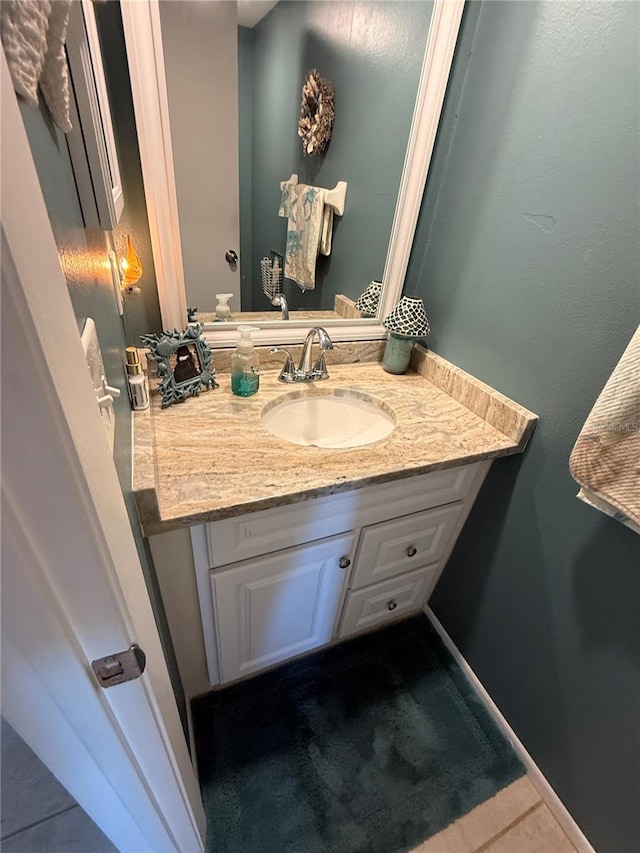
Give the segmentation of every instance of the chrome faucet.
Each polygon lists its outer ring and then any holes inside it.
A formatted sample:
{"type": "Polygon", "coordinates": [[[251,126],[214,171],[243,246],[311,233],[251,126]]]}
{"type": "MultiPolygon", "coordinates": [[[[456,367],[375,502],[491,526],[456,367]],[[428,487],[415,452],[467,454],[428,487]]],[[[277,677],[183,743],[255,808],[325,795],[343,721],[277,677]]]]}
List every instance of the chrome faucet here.
{"type": "Polygon", "coordinates": [[[326,351],[334,348],[333,342],[325,329],[321,327],[314,327],[308,333],[305,339],[298,367],[295,368],[291,353],[284,348],[276,347],[271,349],[269,353],[284,352],[287,357],[279,377],[280,381],[288,383],[293,382],[311,382],[329,378],[324,355],[326,351]],[[319,349],[318,357],[312,367],[312,353],[313,343],[317,334],[319,349]]]}
{"type": "Polygon", "coordinates": [[[281,293],[277,294],[272,298],[271,303],[273,306],[281,308],[282,320],[285,321],[289,320],[289,313],[288,304],[285,295],[281,293]]]}
{"type": "Polygon", "coordinates": [[[314,327],[308,333],[305,339],[299,364],[298,371],[305,374],[312,381],[318,379],[323,379],[328,378],[328,374],[324,357],[326,351],[334,348],[333,342],[325,329],[321,327],[314,327]],[[317,360],[312,368],[311,364],[313,341],[317,334],[320,351],[317,360]]]}

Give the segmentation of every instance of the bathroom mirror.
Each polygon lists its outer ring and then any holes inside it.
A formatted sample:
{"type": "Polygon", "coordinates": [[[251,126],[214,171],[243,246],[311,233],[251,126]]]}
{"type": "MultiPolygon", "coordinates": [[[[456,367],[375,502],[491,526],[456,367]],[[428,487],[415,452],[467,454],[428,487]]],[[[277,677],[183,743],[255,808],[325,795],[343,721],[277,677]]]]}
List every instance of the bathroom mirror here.
{"type": "MultiPolygon", "coordinates": [[[[354,164],[365,157],[355,130],[340,141],[332,139],[326,159],[303,158],[297,131],[297,108],[294,123],[286,138],[296,146],[274,170],[260,161],[263,145],[252,146],[253,184],[258,185],[257,171],[273,195],[264,209],[278,208],[281,181],[298,171],[301,182],[330,187],[334,180],[347,180],[348,187],[344,217],[335,221],[332,255],[318,263],[318,290],[300,295],[297,284],[285,281],[284,293],[291,301],[290,319],[286,322],[263,294],[258,274],[253,286],[245,280],[243,287],[261,295],[250,299],[252,315],[240,315],[232,299],[233,320],[260,324],[259,343],[296,342],[301,329],[316,321],[330,329],[334,340],[376,339],[386,336],[380,320],[399,300],[464,3],[439,0],[427,4],[429,27],[422,59],[412,120],[406,119],[398,161],[393,193],[388,187],[379,193],[387,205],[385,224],[364,227],[369,246],[356,246],[350,236],[358,229],[357,218],[376,210],[375,197],[366,197],[366,175],[385,170],[384,159],[373,162],[363,176],[355,166],[343,165],[344,171],[331,171],[339,153],[344,154],[351,141],[354,164]],[[382,277],[383,287],[377,318],[360,320],[350,305],[374,278],[382,277]],[[366,259],[356,275],[344,271],[332,285],[327,274],[350,249],[359,260],[366,259]],[[335,311],[338,295],[347,303],[346,316],[335,311]],[[326,292],[328,304],[320,302],[326,292]],[[330,157],[333,144],[337,155],[330,157]],[[369,255],[372,267],[365,267],[369,255]]],[[[213,276],[216,282],[210,292],[233,292],[224,273],[235,265],[224,260],[221,274],[206,273],[227,249],[235,249],[229,238],[216,248],[213,241],[223,230],[222,226],[202,227],[217,208],[211,192],[192,205],[198,215],[189,219],[184,217],[184,163],[173,150],[181,145],[175,126],[187,130],[194,159],[200,142],[205,150],[216,150],[212,140],[227,134],[226,125],[238,128],[238,108],[230,102],[224,114],[217,113],[209,134],[203,134],[197,97],[187,104],[184,121],[177,121],[175,90],[165,53],[174,54],[181,44],[166,37],[168,16],[180,18],[192,4],[125,0],[121,4],[163,324],[165,328],[183,327],[192,298],[185,286],[185,273],[193,269],[190,244],[208,247],[200,262],[204,267],[200,277],[213,276]]],[[[384,12],[395,4],[362,0],[339,0],[317,6],[334,10],[331,26],[318,12],[305,11],[312,21],[324,21],[325,30],[309,25],[305,49],[283,42],[279,52],[303,53],[300,68],[306,67],[307,56],[319,56],[312,42],[321,42],[325,53],[362,54],[374,55],[369,39],[398,66],[403,64],[403,45],[413,56],[417,47],[398,23],[394,34],[384,30],[384,12]],[[349,37],[354,17],[365,15],[366,24],[357,28],[361,44],[349,37]]],[[[235,323],[211,323],[214,304],[197,304],[199,320],[204,320],[207,340],[214,346],[226,346],[235,339],[235,323]]],[[[283,251],[287,220],[278,218],[276,209],[253,256],[254,261],[271,249],[283,251]]],[[[288,20],[297,6],[312,8],[315,4],[281,0],[261,23],[265,29],[271,16],[286,14],[288,20]]],[[[361,104],[355,96],[349,112],[376,115],[376,100],[369,95],[361,104]]],[[[265,71],[264,99],[278,101],[280,89],[265,71]]],[[[212,88],[208,65],[200,61],[194,65],[212,88]]],[[[346,113],[342,123],[348,128],[366,120],[346,113]]],[[[212,6],[232,12],[235,21],[235,3],[215,2],[212,6]]],[[[388,132],[383,113],[378,118],[380,137],[388,132]]],[[[291,85],[296,92],[302,83],[297,70],[291,85]]],[[[332,77],[329,58],[321,72],[332,77]]],[[[203,10],[211,0],[202,0],[194,6],[203,10]]],[[[397,10],[418,4],[399,2],[397,10]]],[[[340,119],[340,102],[337,98],[336,125],[340,119]]],[[[279,139],[281,121],[272,130],[279,139]]],[[[268,123],[263,126],[263,136],[271,133],[268,123]]],[[[384,85],[378,85],[382,105],[384,85]]],[[[224,79],[214,76],[224,89],[224,79]]],[[[407,101],[414,102],[413,90],[407,101]]]]}

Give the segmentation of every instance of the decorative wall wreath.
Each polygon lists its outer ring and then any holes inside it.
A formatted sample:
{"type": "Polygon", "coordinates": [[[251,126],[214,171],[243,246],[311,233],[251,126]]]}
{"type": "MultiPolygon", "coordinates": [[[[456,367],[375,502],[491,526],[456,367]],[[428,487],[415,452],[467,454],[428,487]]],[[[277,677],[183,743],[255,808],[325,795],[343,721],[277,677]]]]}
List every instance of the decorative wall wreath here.
{"type": "Polygon", "coordinates": [[[307,155],[316,156],[322,153],[330,141],[335,117],[335,98],[333,86],[328,80],[320,76],[316,69],[312,69],[307,76],[302,89],[302,99],[298,129],[298,134],[302,140],[303,151],[307,155]]]}

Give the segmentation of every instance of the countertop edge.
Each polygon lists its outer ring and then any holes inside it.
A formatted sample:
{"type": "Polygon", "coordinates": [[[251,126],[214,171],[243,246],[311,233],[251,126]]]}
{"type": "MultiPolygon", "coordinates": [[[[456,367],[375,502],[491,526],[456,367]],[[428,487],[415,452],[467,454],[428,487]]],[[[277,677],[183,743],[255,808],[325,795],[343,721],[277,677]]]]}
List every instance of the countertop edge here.
{"type": "Polygon", "coordinates": [[[521,451],[515,443],[512,447],[507,447],[450,459],[440,463],[434,463],[383,473],[341,483],[333,483],[302,491],[298,491],[215,509],[201,513],[189,514],[174,518],[161,518],[156,500],[154,513],[150,502],[147,506],[151,510],[146,521],[140,518],[144,535],[151,536],[252,513],[289,505],[312,499],[356,490],[373,485],[379,485],[436,471],[519,454],[521,451]]]}

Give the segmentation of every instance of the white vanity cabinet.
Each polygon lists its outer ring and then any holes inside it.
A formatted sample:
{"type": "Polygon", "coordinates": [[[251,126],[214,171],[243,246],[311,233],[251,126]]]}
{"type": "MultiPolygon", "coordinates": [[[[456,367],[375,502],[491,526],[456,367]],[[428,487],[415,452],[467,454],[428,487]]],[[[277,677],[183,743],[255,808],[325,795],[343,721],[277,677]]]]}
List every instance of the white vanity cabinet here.
{"type": "Polygon", "coordinates": [[[491,462],[480,462],[294,503],[206,524],[190,529],[209,684],[228,683],[331,642],[417,612],[424,606],[447,560],[491,462]]]}

